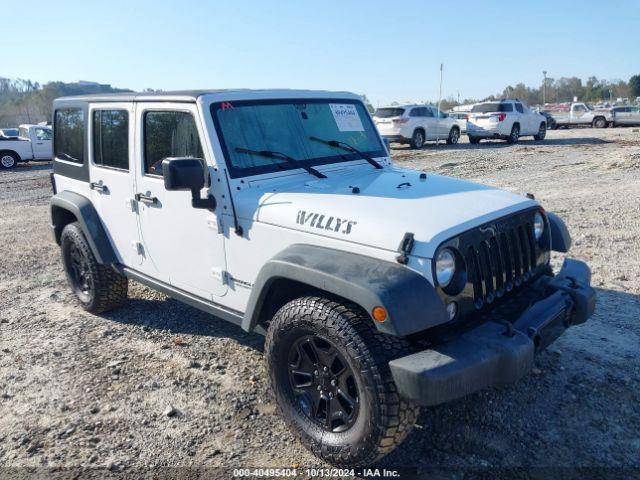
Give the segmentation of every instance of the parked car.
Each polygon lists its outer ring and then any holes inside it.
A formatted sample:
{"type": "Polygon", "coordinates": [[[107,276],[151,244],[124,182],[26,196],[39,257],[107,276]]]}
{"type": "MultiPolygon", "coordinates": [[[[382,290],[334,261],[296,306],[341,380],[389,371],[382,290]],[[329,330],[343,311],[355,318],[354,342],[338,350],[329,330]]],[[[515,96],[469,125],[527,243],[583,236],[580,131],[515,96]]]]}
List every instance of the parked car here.
{"type": "Polygon", "coordinates": [[[5,169],[9,169],[15,167],[18,162],[22,162],[34,160],[49,160],[53,158],[52,147],[52,129],[49,127],[44,127],[36,125],[21,125],[18,130],[18,136],[9,138],[5,137],[0,137],[0,168],[5,169]]]}
{"type": "Polygon", "coordinates": [[[470,143],[478,143],[482,139],[503,139],[515,144],[521,136],[532,136],[537,140],[545,139],[547,124],[544,116],[531,110],[519,100],[502,100],[500,101],[479,103],[473,106],[469,115],[467,123],[467,133],[470,143]]]}
{"type": "Polygon", "coordinates": [[[374,121],[381,135],[391,142],[406,143],[410,144],[412,148],[422,148],[426,141],[445,140],[449,144],[456,144],[460,138],[461,130],[456,121],[434,106],[428,105],[405,105],[379,108],[374,113],[374,121]]]}
{"type": "Polygon", "coordinates": [[[640,107],[634,106],[622,106],[620,107],[614,107],[612,110],[612,125],[615,126],[636,125],[640,125],[640,107]]]}
{"type": "Polygon", "coordinates": [[[447,115],[455,120],[460,129],[461,133],[467,133],[467,126],[468,112],[452,111],[448,111],[447,115]]]}
{"type": "Polygon", "coordinates": [[[571,240],[564,222],[533,199],[462,180],[395,167],[359,95],[341,92],[245,89],[65,97],[54,101],[55,158],[53,163],[51,227],[69,284],[80,306],[95,315],[126,305],[129,278],[250,331],[265,334],[265,370],[275,402],[288,427],[308,449],[324,461],[343,466],[371,465],[402,442],[416,422],[420,405],[437,405],[491,386],[516,381],[532,369],[536,355],[573,325],[584,323],[595,309],[595,292],[590,286],[590,270],[584,262],[568,259],[554,275],[550,251],[568,252],[571,240]]]}
{"type": "Polygon", "coordinates": [[[2,128],[4,129],[0,129],[0,137],[11,138],[17,138],[19,133],[19,129],[17,128],[2,128]]]}
{"type": "Polygon", "coordinates": [[[595,128],[606,128],[612,120],[611,110],[607,108],[593,110],[589,105],[581,102],[576,103],[569,103],[543,106],[543,110],[550,114],[555,120],[557,127],[582,126],[591,126],[595,128]]]}

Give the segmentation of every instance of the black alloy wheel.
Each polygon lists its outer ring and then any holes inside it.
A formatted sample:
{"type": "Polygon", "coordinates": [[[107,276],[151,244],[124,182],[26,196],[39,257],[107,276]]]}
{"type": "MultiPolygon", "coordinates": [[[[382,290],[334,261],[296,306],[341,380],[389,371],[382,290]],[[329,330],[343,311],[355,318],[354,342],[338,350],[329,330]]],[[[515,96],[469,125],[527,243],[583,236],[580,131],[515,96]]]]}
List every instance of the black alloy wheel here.
{"type": "Polygon", "coordinates": [[[288,365],[291,394],[305,416],[326,431],[337,433],[347,430],[353,425],[357,418],[359,409],[359,394],[354,373],[336,347],[328,340],[318,335],[311,334],[302,336],[292,343],[288,357],[288,365]]]}

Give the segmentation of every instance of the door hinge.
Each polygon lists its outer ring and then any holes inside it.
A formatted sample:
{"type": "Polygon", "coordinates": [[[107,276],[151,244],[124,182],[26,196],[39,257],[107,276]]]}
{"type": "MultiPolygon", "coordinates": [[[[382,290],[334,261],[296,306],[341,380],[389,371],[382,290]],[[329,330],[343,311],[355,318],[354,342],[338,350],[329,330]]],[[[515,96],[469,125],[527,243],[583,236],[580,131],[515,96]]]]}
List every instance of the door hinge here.
{"type": "Polygon", "coordinates": [[[218,279],[221,283],[223,285],[228,285],[229,281],[229,275],[227,271],[219,268],[213,268],[212,270],[212,274],[214,278],[218,279]]]}

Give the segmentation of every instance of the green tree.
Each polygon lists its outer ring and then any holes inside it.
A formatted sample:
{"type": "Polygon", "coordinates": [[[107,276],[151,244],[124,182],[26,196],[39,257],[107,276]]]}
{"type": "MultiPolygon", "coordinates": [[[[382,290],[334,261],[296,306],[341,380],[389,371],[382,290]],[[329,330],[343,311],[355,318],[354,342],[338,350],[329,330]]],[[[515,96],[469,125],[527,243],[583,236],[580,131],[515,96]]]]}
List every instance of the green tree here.
{"type": "Polygon", "coordinates": [[[629,85],[630,95],[633,97],[640,97],[640,75],[635,75],[630,78],[630,79],[628,83],[629,85]]]}

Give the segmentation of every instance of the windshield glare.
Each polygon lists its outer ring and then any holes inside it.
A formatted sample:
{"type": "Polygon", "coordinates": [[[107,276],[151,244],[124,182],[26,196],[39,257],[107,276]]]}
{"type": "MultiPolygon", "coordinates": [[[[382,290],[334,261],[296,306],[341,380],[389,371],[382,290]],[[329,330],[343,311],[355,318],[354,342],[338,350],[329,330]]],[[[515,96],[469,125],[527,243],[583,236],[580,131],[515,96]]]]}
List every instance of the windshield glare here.
{"type": "Polygon", "coordinates": [[[354,100],[330,100],[303,99],[280,101],[240,101],[215,103],[211,105],[212,116],[229,166],[229,173],[233,178],[287,169],[358,159],[358,155],[309,139],[314,137],[324,140],[335,140],[347,143],[362,152],[371,156],[386,156],[386,152],[363,104],[354,100]],[[262,151],[277,152],[291,158],[278,158],[255,154],[262,151]],[[246,150],[254,151],[253,155],[246,150]]]}

